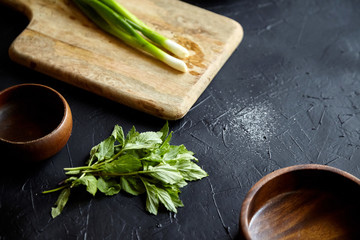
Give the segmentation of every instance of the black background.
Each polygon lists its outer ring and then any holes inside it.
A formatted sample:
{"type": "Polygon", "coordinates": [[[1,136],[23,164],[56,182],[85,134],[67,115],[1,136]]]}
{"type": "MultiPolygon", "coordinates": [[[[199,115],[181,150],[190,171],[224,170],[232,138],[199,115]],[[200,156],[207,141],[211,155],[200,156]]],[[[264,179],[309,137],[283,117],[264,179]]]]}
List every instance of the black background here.
{"type": "Polygon", "coordinates": [[[8,56],[8,49],[11,43],[27,25],[28,19],[16,12],[0,4],[0,90],[17,84],[31,82],[45,84],[59,91],[67,100],[72,110],[74,121],[73,133],[68,143],[61,152],[38,166],[24,167],[18,164],[7,165],[14,159],[0,155],[0,239],[194,239],[239,239],[239,215],[242,202],[249,188],[267,174],[277,169],[298,164],[313,163],[323,164],[339,168],[360,178],[360,27],[360,2],[355,0],[286,0],[194,1],[187,2],[236,20],[243,26],[245,34],[242,42],[189,112],[183,119],[170,122],[170,128],[174,133],[172,144],[183,144],[190,150],[195,152],[201,166],[209,173],[209,177],[185,186],[180,196],[185,205],[176,215],[163,210],[156,216],[145,213],[145,196],[133,197],[122,193],[112,197],[105,197],[99,194],[94,198],[84,191],[74,192],[62,214],[54,220],[50,215],[50,210],[59,194],[42,195],[41,191],[52,188],[65,177],[62,171],[64,167],[83,165],[91,148],[110,134],[114,125],[119,123],[127,132],[134,124],[139,131],[155,131],[160,129],[165,121],[128,108],[13,63],[8,56]]]}

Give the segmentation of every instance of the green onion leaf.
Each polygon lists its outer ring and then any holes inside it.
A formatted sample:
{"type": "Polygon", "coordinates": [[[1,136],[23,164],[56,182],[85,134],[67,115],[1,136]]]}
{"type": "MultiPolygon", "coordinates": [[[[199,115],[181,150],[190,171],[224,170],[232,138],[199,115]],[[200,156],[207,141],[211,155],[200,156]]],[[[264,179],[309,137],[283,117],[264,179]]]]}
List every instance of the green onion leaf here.
{"type": "Polygon", "coordinates": [[[155,45],[157,45],[181,58],[185,58],[189,56],[189,52],[184,47],[152,30],[117,2],[113,0],[73,0],[74,2],[83,13],[99,27],[105,31],[121,40],[128,45],[145,52],[175,69],[184,72],[188,71],[186,64],[181,60],[170,55],[155,45]]]}

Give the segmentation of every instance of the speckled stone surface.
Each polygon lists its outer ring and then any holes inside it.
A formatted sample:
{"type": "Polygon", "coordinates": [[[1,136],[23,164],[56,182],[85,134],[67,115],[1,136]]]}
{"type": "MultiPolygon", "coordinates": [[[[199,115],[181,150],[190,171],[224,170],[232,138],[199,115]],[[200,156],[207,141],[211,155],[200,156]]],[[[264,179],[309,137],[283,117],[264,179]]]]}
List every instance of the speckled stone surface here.
{"type": "Polygon", "coordinates": [[[339,168],[360,178],[360,27],[360,2],[355,0],[291,0],[191,1],[187,2],[234,19],[242,25],[245,33],[243,41],[184,119],[170,122],[170,129],[174,131],[173,144],[183,144],[190,150],[195,152],[201,166],[209,173],[209,177],[184,187],[180,196],[185,205],[176,215],[162,210],[156,217],[145,212],[145,198],[129,196],[123,193],[113,197],[98,195],[94,198],[84,191],[74,192],[62,214],[55,220],[50,217],[50,209],[57,198],[57,194],[43,195],[41,191],[51,188],[64,179],[63,167],[83,165],[91,148],[110,134],[114,125],[119,124],[127,131],[134,125],[141,131],[159,130],[164,121],[99,97],[18,65],[10,61],[7,52],[10,44],[27,24],[26,18],[4,6],[0,6],[0,90],[16,84],[31,82],[45,84],[59,91],[67,100],[72,110],[74,121],[73,133],[66,147],[55,156],[37,166],[23,167],[12,163],[11,157],[1,157],[0,180],[0,239],[215,239],[241,239],[238,226],[241,204],[249,188],[267,174],[277,169],[298,164],[311,163],[323,164],[339,168]]]}

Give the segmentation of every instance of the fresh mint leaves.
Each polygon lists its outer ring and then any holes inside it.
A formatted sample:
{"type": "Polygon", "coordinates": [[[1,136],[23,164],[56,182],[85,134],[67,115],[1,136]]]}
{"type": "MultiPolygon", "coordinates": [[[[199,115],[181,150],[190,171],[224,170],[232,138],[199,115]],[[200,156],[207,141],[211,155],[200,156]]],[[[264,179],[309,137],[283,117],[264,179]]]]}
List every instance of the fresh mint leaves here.
{"type": "Polygon", "coordinates": [[[201,179],[209,175],[195,163],[199,161],[194,157],[194,153],[187,150],[184,145],[177,146],[169,144],[173,133],[169,133],[169,127],[167,121],[163,128],[157,132],[146,132],[140,133],[133,127],[125,136],[123,130],[120,126],[116,125],[111,135],[99,144],[93,147],[90,152],[90,156],[86,166],[70,168],[65,168],[65,173],[68,177],[61,187],[43,192],[48,193],[59,191],[61,192],[51,212],[53,218],[57,217],[63,210],[69,198],[72,187],[85,186],[87,191],[94,196],[98,191],[108,196],[118,194],[121,190],[135,196],[146,193],[147,197],[146,202],[146,210],[151,213],[157,215],[160,203],[168,210],[176,213],[178,207],[184,206],[179,197],[180,189],[187,185],[187,181],[192,181],[201,179]]]}

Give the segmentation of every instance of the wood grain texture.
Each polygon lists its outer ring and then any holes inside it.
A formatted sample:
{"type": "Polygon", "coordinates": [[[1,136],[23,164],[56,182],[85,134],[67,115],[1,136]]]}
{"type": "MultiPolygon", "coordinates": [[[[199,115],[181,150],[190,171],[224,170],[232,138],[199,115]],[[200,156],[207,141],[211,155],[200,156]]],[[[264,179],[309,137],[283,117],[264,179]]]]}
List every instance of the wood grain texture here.
{"type": "Polygon", "coordinates": [[[253,186],[247,195],[242,207],[240,223],[245,238],[251,240],[262,239],[260,240],[273,239],[289,240],[292,239],[360,239],[359,227],[360,205],[359,207],[360,195],[360,180],[349,174],[338,169],[316,164],[309,164],[290,167],[276,171],[266,176],[253,186]]]}
{"type": "Polygon", "coordinates": [[[166,36],[182,44],[189,49],[191,54],[189,58],[185,60],[189,69],[189,73],[181,73],[143,53],[128,47],[118,40],[100,30],[93,24],[68,0],[0,0],[0,1],[26,14],[30,20],[29,25],[12,44],[9,51],[11,59],[30,68],[112,100],[161,118],[172,120],[182,118],[188,111],[208,85],[241,41],[243,36],[243,31],[241,25],[230,19],[194,6],[175,0],[142,0],[140,6],[138,1],[118,0],[123,5],[151,27],[166,36]]]}

